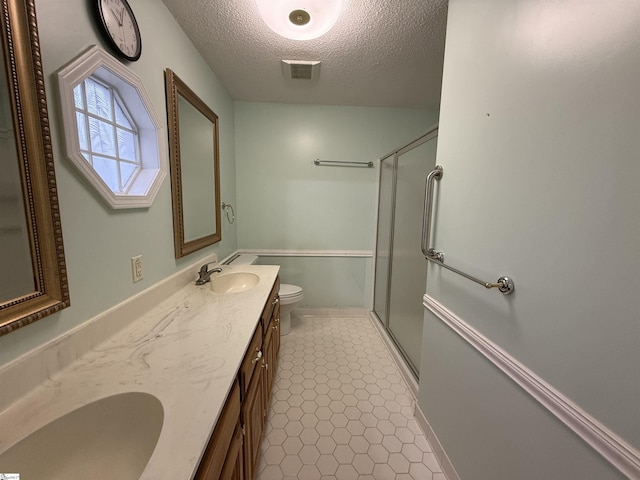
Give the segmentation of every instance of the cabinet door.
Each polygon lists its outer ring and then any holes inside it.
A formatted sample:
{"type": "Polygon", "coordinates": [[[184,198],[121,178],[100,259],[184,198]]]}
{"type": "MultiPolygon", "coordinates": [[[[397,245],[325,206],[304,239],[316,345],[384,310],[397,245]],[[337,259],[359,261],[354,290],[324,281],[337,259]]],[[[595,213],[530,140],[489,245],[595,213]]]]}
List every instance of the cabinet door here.
{"type": "Polygon", "coordinates": [[[265,422],[269,411],[271,401],[272,389],[275,379],[277,362],[279,353],[280,343],[280,325],[279,320],[280,306],[277,302],[273,311],[269,329],[265,335],[264,344],[264,352],[263,373],[264,379],[263,381],[265,417],[265,422]]]}
{"type": "Polygon", "coordinates": [[[279,305],[279,296],[278,298],[280,282],[279,278],[277,276],[273,286],[268,299],[266,303],[261,316],[261,320],[263,325],[265,336],[268,329],[271,328],[271,322],[274,317],[274,311],[279,305]]]}
{"type": "Polygon", "coordinates": [[[246,353],[240,368],[239,374],[241,389],[241,396],[243,401],[247,394],[254,373],[259,365],[261,365],[261,359],[263,354],[262,347],[263,332],[261,324],[259,322],[246,353]]]}
{"type": "Polygon", "coordinates": [[[238,424],[240,413],[240,389],[236,380],[232,388],[211,438],[208,444],[195,476],[195,480],[218,480],[220,477],[220,473],[225,467],[225,460],[228,455],[228,451],[232,448],[235,437],[234,433],[238,424]]]}
{"type": "Polygon", "coordinates": [[[235,429],[233,440],[229,448],[222,471],[220,475],[220,480],[243,480],[244,478],[243,471],[244,473],[243,456],[243,438],[242,427],[239,422],[235,429]]]}
{"type": "Polygon", "coordinates": [[[273,328],[276,324],[272,324],[272,327],[267,331],[264,342],[264,353],[262,366],[263,384],[264,417],[266,422],[267,413],[269,409],[272,389],[272,385],[274,378],[275,352],[274,347],[275,329],[273,328]]]}
{"type": "Polygon", "coordinates": [[[280,305],[278,301],[274,310],[273,317],[274,315],[273,321],[274,339],[273,337],[274,347],[274,354],[273,371],[275,376],[276,367],[279,356],[281,338],[280,337],[280,305]]]}
{"type": "Polygon", "coordinates": [[[259,373],[253,375],[242,408],[242,421],[245,430],[244,445],[244,466],[245,480],[253,480],[256,473],[256,469],[260,451],[260,444],[262,436],[264,424],[263,378],[263,375],[259,373]]]}

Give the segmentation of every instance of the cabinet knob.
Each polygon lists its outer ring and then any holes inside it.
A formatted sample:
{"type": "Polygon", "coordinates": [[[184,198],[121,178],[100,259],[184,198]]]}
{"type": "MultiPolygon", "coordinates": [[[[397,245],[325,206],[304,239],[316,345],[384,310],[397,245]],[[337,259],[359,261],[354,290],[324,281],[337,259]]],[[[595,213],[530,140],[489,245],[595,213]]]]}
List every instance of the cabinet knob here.
{"type": "Polygon", "coordinates": [[[275,305],[279,303],[279,297],[275,298],[272,304],[272,305],[276,306],[275,305]]]}
{"type": "Polygon", "coordinates": [[[258,351],[257,355],[256,356],[252,361],[252,364],[254,364],[259,361],[262,357],[263,355],[262,351],[258,351]]]}

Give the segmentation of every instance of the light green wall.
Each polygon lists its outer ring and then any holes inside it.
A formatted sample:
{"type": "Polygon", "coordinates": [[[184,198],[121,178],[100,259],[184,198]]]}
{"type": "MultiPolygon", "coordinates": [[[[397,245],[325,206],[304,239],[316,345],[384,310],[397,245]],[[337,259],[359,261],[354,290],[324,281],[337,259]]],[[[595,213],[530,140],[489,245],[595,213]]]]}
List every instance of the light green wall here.
{"type": "MultiPolygon", "coordinates": [[[[116,211],[109,208],[65,157],[55,72],[92,44],[105,46],[93,16],[92,5],[83,0],[37,0],[36,5],[50,116],[71,299],[70,308],[0,338],[0,365],[65,332],[160,281],[181,268],[213,252],[223,257],[237,249],[239,235],[243,237],[243,246],[254,248],[372,249],[376,170],[313,167],[313,158],[348,160],[373,160],[424,132],[436,119],[436,114],[417,110],[366,108],[315,107],[234,102],[175,21],[162,2],[149,0],[129,0],[142,29],[143,51],[140,61],[126,65],[141,78],[159,115],[167,122],[163,70],[170,67],[214,110],[220,120],[221,200],[236,206],[237,222],[232,226],[223,218],[221,243],[179,260],[174,260],[170,181],[166,178],[154,203],[149,209],[116,211]],[[144,281],[134,284],[131,279],[130,257],[143,254],[144,281]],[[235,168],[236,147],[238,151],[238,179],[235,168]],[[236,199],[236,183],[244,195],[236,199]]],[[[356,268],[364,277],[359,276],[354,300],[339,301],[342,305],[363,306],[370,290],[370,260],[346,259],[338,271],[353,270],[352,264],[360,262],[356,268]]],[[[163,139],[165,152],[168,156],[167,140],[163,139]]]]}
{"type": "Polygon", "coordinates": [[[439,319],[427,311],[423,331],[423,352],[419,398],[420,406],[451,459],[461,480],[622,480],[626,478],[583,441],[554,417],[534,399],[463,340],[439,319]]]}
{"type": "MultiPolygon", "coordinates": [[[[240,248],[302,250],[372,250],[374,246],[377,178],[377,169],[314,166],[313,160],[354,161],[374,161],[423,134],[437,121],[437,113],[414,109],[287,105],[283,104],[236,102],[236,164],[238,184],[238,225],[240,248]]],[[[369,307],[371,299],[371,258],[343,258],[323,259],[303,257],[283,259],[282,281],[302,286],[306,297],[300,306],[327,307],[369,307]]],[[[276,262],[271,257],[260,262],[276,262]]]]}
{"type": "MultiPolygon", "coordinates": [[[[165,278],[181,268],[215,251],[221,257],[237,249],[236,228],[223,221],[223,241],[216,246],[202,250],[178,261],[174,260],[170,182],[167,176],[153,205],[148,209],[116,211],[109,208],[64,156],[62,126],[54,73],[92,44],[105,45],[95,26],[92,11],[95,2],[83,0],[37,0],[36,5],[50,116],[71,301],[70,308],[0,338],[0,365],[64,332],[165,278]],[[144,280],[136,284],[132,283],[130,257],[143,254],[144,280]]],[[[172,17],[162,2],[153,0],[129,0],[139,22],[143,44],[142,57],[138,62],[128,65],[141,79],[166,127],[164,68],[171,67],[220,117],[221,198],[231,203],[235,202],[234,135],[234,110],[231,98],[172,17]]],[[[166,133],[162,143],[168,156],[166,133]]]]}
{"type": "Polygon", "coordinates": [[[371,295],[371,271],[372,259],[356,257],[282,257],[262,256],[258,263],[262,265],[279,265],[281,282],[301,286],[303,290],[303,299],[297,304],[295,308],[368,308],[371,295]]]}
{"type": "MultiPolygon", "coordinates": [[[[429,270],[428,293],[635,447],[640,447],[640,420],[637,400],[640,396],[640,326],[637,306],[640,232],[638,217],[640,165],[637,158],[640,147],[637,80],[640,75],[640,38],[635,27],[640,19],[638,5],[620,0],[605,3],[592,1],[534,2],[527,0],[489,0],[482,2],[450,0],[437,159],[445,171],[438,190],[435,247],[444,251],[448,263],[491,282],[506,273],[515,280],[516,292],[507,298],[433,265],[429,270]]],[[[577,449],[565,445],[555,429],[544,433],[538,447],[527,444],[528,428],[537,428],[533,407],[522,404],[501,416],[502,390],[492,390],[493,367],[476,368],[469,357],[455,357],[451,367],[442,351],[428,352],[434,343],[451,343],[443,331],[434,327],[425,332],[423,371],[420,404],[455,464],[459,464],[462,479],[527,478],[615,478],[597,474],[591,476],[577,449]],[[574,475],[543,473],[544,450],[550,446],[575,464],[574,475]],[[486,391],[469,392],[451,419],[452,403],[460,391],[453,381],[446,381],[448,372],[486,386],[486,391]],[[499,460],[504,447],[522,452],[517,459],[499,460]],[[484,455],[497,461],[485,464],[469,462],[484,455]],[[482,417],[505,423],[496,429],[482,417]],[[527,419],[524,424],[512,424],[513,417],[527,419]],[[496,474],[499,461],[509,468],[496,474]]],[[[591,462],[600,462],[598,455],[591,451],[591,462]]]]}
{"type": "Polygon", "coordinates": [[[373,161],[423,134],[437,119],[436,113],[422,110],[352,107],[287,105],[281,104],[236,102],[236,163],[238,186],[238,228],[241,248],[371,250],[373,246],[377,169],[314,166],[312,160],[373,161]]]}

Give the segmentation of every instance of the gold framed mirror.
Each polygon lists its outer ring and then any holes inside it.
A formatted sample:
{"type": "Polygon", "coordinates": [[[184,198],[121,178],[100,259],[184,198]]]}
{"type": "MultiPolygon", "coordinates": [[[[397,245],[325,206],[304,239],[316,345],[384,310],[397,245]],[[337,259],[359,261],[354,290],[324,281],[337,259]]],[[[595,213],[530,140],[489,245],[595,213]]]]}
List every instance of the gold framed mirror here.
{"type": "Polygon", "coordinates": [[[0,336],[69,306],[69,296],[51,141],[51,137],[39,45],[34,0],[3,0],[0,4],[0,18],[2,22],[2,64],[0,75],[0,167],[2,171],[0,186],[0,267],[0,336]]]}
{"type": "Polygon", "coordinates": [[[220,241],[221,237],[218,117],[173,71],[167,68],[165,72],[172,195],[175,257],[180,258],[204,247],[220,241]]]}

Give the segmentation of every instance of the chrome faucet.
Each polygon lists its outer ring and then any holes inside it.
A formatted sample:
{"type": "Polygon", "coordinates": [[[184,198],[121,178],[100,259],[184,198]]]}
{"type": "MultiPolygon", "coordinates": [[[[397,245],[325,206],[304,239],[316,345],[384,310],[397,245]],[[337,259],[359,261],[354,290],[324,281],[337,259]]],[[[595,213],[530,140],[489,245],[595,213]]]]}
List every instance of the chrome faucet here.
{"type": "Polygon", "coordinates": [[[208,270],[208,266],[218,262],[211,262],[206,264],[202,265],[198,273],[200,277],[195,281],[196,285],[202,285],[210,281],[210,277],[212,273],[218,273],[222,272],[222,268],[218,267],[208,270]]]}

